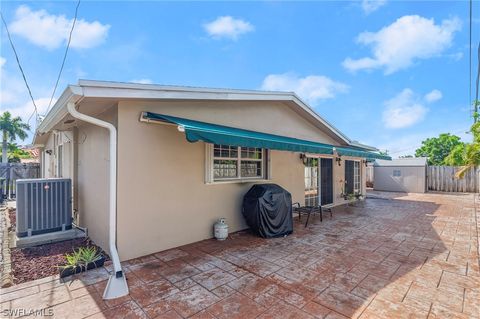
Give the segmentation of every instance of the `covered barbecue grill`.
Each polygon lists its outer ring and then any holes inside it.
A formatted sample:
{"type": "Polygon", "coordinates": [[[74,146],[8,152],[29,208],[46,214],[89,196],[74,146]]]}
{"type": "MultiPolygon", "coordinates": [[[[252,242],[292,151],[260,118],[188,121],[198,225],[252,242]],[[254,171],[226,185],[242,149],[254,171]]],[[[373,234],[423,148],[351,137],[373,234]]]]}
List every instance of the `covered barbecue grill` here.
{"type": "Polygon", "coordinates": [[[243,204],[242,213],[248,225],[253,232],[264,238],[270,238],[286,236],[293,232],[292,207],[292,201],[290,193],[278,185],[274,184],[258,184],[251,187],[244,197],[243,204]]]}

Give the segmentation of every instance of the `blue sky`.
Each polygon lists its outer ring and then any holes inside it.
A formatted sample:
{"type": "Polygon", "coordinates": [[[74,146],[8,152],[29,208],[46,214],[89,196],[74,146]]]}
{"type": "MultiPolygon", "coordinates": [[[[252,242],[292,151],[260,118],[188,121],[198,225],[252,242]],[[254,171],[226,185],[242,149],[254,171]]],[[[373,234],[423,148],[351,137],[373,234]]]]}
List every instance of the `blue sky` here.
{"type": "MultiPolygon", "coordinates": [[[[65,68],[56,94],[57,98],[68,83],[76,83],[79,78],[118,81],[135,81],[165,84],[231,88],[282,90],[294,91],[322,116],[351,138],[389,151],[394,157],[405,154],[412,154],[423,139],[445,132],[455,133],[468,141],[467,131],[472,121],[469,110],[468,17],[468,2],[382,1],[329,2],[139,2],[85,1],[80,4],[79,16],[65,68]]],[[[16,2],[1,1],[1,7],[41,113],[45,112],[57,76],[75,9],[76,2],[16,2]]],[[[33,109],[28,97],[5,32],[2,27],[0,57],[1,68],[0,99],[1,108],[27,119],[33,109]]],[[[473,39],[477,45],[480,37],[480,2],[474,2],[473,39]]]]}

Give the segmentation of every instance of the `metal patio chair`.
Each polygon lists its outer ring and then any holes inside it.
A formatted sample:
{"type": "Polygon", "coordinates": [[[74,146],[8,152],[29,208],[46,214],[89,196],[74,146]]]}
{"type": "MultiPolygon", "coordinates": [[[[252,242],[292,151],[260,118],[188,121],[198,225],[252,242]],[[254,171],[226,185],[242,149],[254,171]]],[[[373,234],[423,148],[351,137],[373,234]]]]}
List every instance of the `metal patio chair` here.
{"type": "Polygon", "coordinates": [[[292,206],[293,212],[297,213],[299,218],[299,221],[301,221],[301,216],[303,215],[307,215],[306,224],[305,222],[305,227],[307,227],[310,217],[311,214],[319,214],[320,216],[320,221],[323,222],[323,210],[331,212],[330,213],[331,218],[332,216],[332,209],[330,208],[321,208],[323,207],[319,205],[317,206],[301,206],[300,202],[296,202],[292,204],[292,206]]]}

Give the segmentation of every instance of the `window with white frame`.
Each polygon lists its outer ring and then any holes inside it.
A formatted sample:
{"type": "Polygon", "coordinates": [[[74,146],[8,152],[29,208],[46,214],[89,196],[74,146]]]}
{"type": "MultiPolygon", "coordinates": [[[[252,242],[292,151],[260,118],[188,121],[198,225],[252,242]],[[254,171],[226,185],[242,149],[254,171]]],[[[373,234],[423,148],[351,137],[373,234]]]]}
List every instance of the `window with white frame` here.
{"type": "Polygon", "coordinates": [[[361,185],[360,178],[360,162],[358,161],[354,161],[354,192],[355,194],[359,194],[361,192],[360,185],[361,185]]]}
{"type": "Polygon", "coordinates": [[[214,144],[216,145],[208,145],[211,153],[210,159],[210,163],[207,163],[207,182],[227,181],[257,179],[266,179],[266,163],[267,151],[261,148],[241,147],[214,144]]]}

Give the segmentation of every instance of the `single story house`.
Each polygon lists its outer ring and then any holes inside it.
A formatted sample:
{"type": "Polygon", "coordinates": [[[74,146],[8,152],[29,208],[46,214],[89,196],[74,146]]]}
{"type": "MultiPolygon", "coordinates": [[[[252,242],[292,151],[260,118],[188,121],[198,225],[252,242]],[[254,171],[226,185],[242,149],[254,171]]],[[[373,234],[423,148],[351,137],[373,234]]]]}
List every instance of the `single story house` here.
{"type": "Polygon", "coordinates": [[[365,194],[365,161],[384,157],[374,148],[351,140],[315,112],[293,93],[169,86],[80,80],[77,85],[69,85],[38,127],[33,144],[41,149],[42,177],[71,177],[73,186],[73,205],[80,226],[86,227],[92,240],[111,254],[118,277],[122,276],[119,261],[133,258],[212,237],[212,226],[219,217],[226,218],[231,233],[247,227],[242,217],[241,206],[243,196],[254,183],[275,183],[290,191],[294,202],[320,202],[324,205],[339,205],[346,202],[344,193],[365,194]],[[306,171],[317,170],[318,180],[312,184],[310,179],[306,195],[306,171]]]}
{"type": "Polygon", "coordinates": [[[378,159],[373,163],[374,171],[374,190],[397,192],[418,193],[423,193],[427,192],[427,169],[428,163],[426,157],[420,157],[418,158],[405,158],[390,160],[384,160],[378,159]]]}

